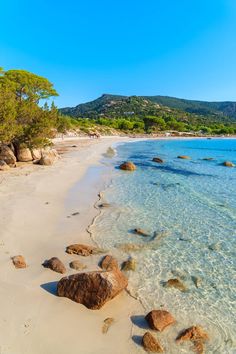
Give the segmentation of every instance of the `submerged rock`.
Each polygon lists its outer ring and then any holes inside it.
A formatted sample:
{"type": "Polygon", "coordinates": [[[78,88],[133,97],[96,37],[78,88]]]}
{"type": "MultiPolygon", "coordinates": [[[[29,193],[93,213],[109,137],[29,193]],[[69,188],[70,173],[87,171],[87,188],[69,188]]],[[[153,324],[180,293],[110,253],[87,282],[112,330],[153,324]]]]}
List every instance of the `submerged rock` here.
{"type": "Polygon", "coordinates": [[[164,160],[158,157],[154,157],[152,160],[153,162],[160,163],[164,163],[164,160]]]}
{"type": "Polygon", "coordinates": [[[66,271],[66,269],[63,263],[56,257],[52,257],[51,259],[47,260],[42,264],[45,268],[49,268],[54,271],[59,273],[64,274],[66,271]]]}
{"type": "Polygon", "coordinates": [[[122,270],[125,271],[135,271],[136,269],[136,261],[135,259],[131,257],[132,258],[127,259],[129,260],[123,262],[122,266],[122,270]]]}
{"type": "Polygon", "coordinates": [[[202,159],[206,161],[211,161],[215,159],[210,157],[206,157],[202,159]]]}
{"type": "Polygon", "coordinates": [[[150,332],[146,332],[143,336],[142,340],[142,344],[144,348],[147,352],[158,353],[162,353],[164,352],[163,348],[160,344],[154,337],[150,332]]]}
{"type": "Polygon", "coordinates": [[[2,144],[2,146],[0,143],[0,160],[4,161],[7,165],[11,166],[15,166],[16,164],[16,157],[11,149],[6,145],[2,144]]]}
{"type": "Polygon", "coordinates": [[[66,277],[62,278],[59,282],[57,288],[57,292],[58,296],[66,297],[76,302],[84,305],[90,309],[99,309],[108,301],[112,299],[127,287],[128,283],[127,279],[121,271],[117,270],[111,271],[96,271],[85,273],[80,273],[66,277]]]}
{"type": "Polygon", "coordinates": [[[224,164],[223,165],[227,167],[235,167],[235,164],[230,161],[226,161],[222,163],[224,164]]]}
{"type": "Polygon", "coordinates": [[[135,228],[133,231],[134,233],[140,235],[145,236],[149,236],[149,234],[142,229],[140,228],[135,228]]]}
{"type": "Polygon", "coordinates": [[[12,256],[12,261],[16,269],[17,268],[25,268],[27,267],[24,257],[22,255],[18,255],[13,257],[12,256]]]}
{"type": "Polygon", "coordinates": [[[108,271],[111,270],[118,269],[118,264],[117,260],[113,257],[109,255],[105,255],[100,263],[100,267],[104,270],[108,271]]]}
{"type": "Polygon", "coordinates": [[[209,250],[214,251],[220,251],[221,247],[219,243],[214,243],[208,246],[209,250]]]}
{"type": "Polygon", "coordinates": [[[79,271],[87,268],[88,267],[79,261],[77,260],[73,260],[75,261],[71,261],[69,264],[70,268],[74,269],[79,271]]]}
{"type": "Polygon", "coordinates": [[[143,244],[138,244],[126,243],[122,243],[115,246],[117,247],[117,248],[123,251],[128,253],[129,252],[135,251],[139,251],[143,249],[144,247],[145,249],[145,245],[143,244]]]}
{"type": "Polygon", "coordinates": [[[175,321],[174,317],[167,311],[165,310],[153,310],[147,314],[145,318],[148,323],[150,328],[154,330],[162,331],[168,326],[176,322],[175,321]]]}
{"type": "Polygon", "coordinates": [[[114,318],[106,318],[104,321],[102,328],[102,332],[103,334],[107,333],[110,327],[114,322],[114,318]]]}
{"type": "Polygon", "coordinates": [[[136,170],[136,168],[135,164],[130,161],[127,161],[123,163],[119,166],[120,169],[125,170],[132,171],[136,170]]]}
{"type": "Polygon", "coordinates": [[[191,279],[197,289],[198,288],[201,286],[202,281],[200,277],[195,276],[191,276],[191,279]]]}
{"type": "Polygon", "coordinates": [[[164,283],[164,287],[173,287],[183,292],[186,292],[187,290],[186,286],[178,279],[177,278],[174,278],[170,279],[166,282],[164,283]]]}
{"type": "Polygon", "coordinates": [[[179,155],[178,158],[181,159],[190,159],[192,158],[186,155],[179,155]]]}
{"type": "Polygon", "coordinates": [[[102,253],[105,251],[91,246],[80,244],[72,244],[74,245],[67,246],[66,251],[69,254],[75,254],[83,256],[89,256],[89,255],[102,253]]]}
{"type": "Polygon", "coordinates": [[[204,344],[209,338],[208,334],[205,332],[201,326],[193,326],[189,328],[188,328],[183,331],[177,336],[176,341],[178,343],[180,343],[184,341],[190,341],[193,343],[194,347],[193,350],[194,348],[195,353],[199,354],[203,354],[204,352],[204,344]]]}

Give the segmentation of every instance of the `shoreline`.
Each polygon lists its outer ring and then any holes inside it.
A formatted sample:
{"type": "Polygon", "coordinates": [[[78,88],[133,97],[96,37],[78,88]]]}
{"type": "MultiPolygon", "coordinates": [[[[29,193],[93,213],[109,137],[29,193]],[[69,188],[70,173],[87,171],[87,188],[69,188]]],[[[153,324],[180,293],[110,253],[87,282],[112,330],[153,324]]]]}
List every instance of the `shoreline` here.
{"type": "Polygon", "coordinates": [[[5,173],[0,186],[0,201],[4,208],[1,214],[0,224],[2,230],[0,244],[2,271],[0,275],[2,284],[0,292],[0,298],[3,310],[0,325],[0,349],[3,354],[55,354],[74,353],[75,348],[79,348],[81,353],[135,353],[140,351],[131,338],[133,325],[130,318],[141,311],[140,304],[125,292],[122,293],[98,311],[89,310],[82,305],[73,302],[65,298],[58,298],[55,294],[56,283],[63,275],[54,272],[41,266],[42,262],[46,259],[56,256],[64,263],[67,269],[67,275],[76,273],[68,267],[68,262],[76,259],[81,260],[87,267],[86,271],[99,269],[97,265],[101,256],[82,257],[65,254],[65,247],[76,242],[91,244],[92,240],[88,235],[87,229],[97,211],[93,206],[97,201],[97,197],[101,183],[96,176],[101,165],[101,155],[116,141],[129,141],[130,139],[114,138],[84,141],[78,141],[78,149],[68,152],[54,165],[50,167],[34,166],[27,166],[5,173]],[[15,269],[10,258],[21,253],[25,258],[28,265],[26,269],[15,269]],[[106,335],[102,334],[102,329],[103,320],[108,317],[114,317],[115,321],[106,335]],[[78,210],[79,216],[70,215],[78,210]]]}

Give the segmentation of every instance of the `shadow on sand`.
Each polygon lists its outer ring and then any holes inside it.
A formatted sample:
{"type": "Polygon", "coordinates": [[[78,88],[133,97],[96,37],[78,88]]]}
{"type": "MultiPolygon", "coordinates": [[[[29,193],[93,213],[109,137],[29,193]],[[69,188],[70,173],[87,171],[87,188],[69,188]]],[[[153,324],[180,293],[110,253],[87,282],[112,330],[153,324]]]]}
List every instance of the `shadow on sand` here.
{"type": "Polygon", "coordinates": [[[142,329],[147,329],[148,331],[149,327],[147,321],[146,321],[144,316],[140,315],[133,315],[135,316],[131,316],[131,320],[133,324],[142,329]]]}
{"type": "Polygon", "coordinates": [[[57,286],[58,282],[56,281],[52,282],[46,283],[45,284],[41,284],[40,287],[49,293],[55,296],[57,296],[57,286]]]}

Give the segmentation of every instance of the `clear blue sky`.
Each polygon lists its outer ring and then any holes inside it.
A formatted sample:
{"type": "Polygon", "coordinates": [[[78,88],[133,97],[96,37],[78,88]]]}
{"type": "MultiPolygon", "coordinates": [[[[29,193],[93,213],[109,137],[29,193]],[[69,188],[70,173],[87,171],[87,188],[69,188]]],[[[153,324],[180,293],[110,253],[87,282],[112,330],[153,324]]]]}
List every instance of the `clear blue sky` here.
{"type": "Polygon", "coordinates": [[[166,95],[193,99],[212,100],[236,100],[236,0],[74,0],[43,0],[39,1],[25,0],[2,0],[1,5],[0,38],[0,65],[7,69],[25,69],[46,77],[53,82],[60,95],[56,100],[58,107],[71,106],[93,99],[104,93],[131,95],[166,95]]]}

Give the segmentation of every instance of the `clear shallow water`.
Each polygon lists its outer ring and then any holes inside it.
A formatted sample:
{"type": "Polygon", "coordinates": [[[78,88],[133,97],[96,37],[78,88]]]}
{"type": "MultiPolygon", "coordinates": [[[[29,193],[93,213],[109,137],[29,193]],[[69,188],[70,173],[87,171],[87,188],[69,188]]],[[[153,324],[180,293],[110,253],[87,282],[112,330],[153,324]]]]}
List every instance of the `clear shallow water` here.
{"type": "Polygon", "coordinates": [[[117,149],[118,155],[109,162],[113,167],[112,182],[104,193],[104,199],[111,204],[97,219],[92,230],[97,241],[102,247],[112,249],[113,254],[122,259],[127,259],[127,253],[120,250],[120,245],[126,243],[141,244],[142,248],[137,252],[127,252],[137,260],[137,270],[129,275],[129,282],[134,292],[142,302],[147,310],[163,307],[169,310],[177,319],[177,324],[161,334],[160,338],[168,353],[191,353],[190,345],[177,346],[173,340],[181,329],[196,324],[202,325],[208,332],[211,338],[206,347],[206,353],[236,353],[235,287],[236,205],[236,168],[228,168],[220,165],[223,161],[230,160],[236,164],[236,140],[202,140],[144,141],[119,145],[117,149]],[[177,289],[163,287],[163,283],[171,278],[177,278],[183,281],[188,290],[182,293],[177,289]],[[116,168],[124,160],[132,160],[137,166],[137,171],[131,173],[122,171],[116,168]],[[135,236],[130,230],[138,227],[145,229],[151,237],[135,236]],[[162,165],[151,161],[154,156],[162,157],[166,162],[162,165]],[[177,159],[177,155],[190,155],[192,160],[177,159]],[[203,161],[204,157],[213,157],[214,161],[203,161]],[[196,277],[200,283],[196,287],[196,277]]]}

